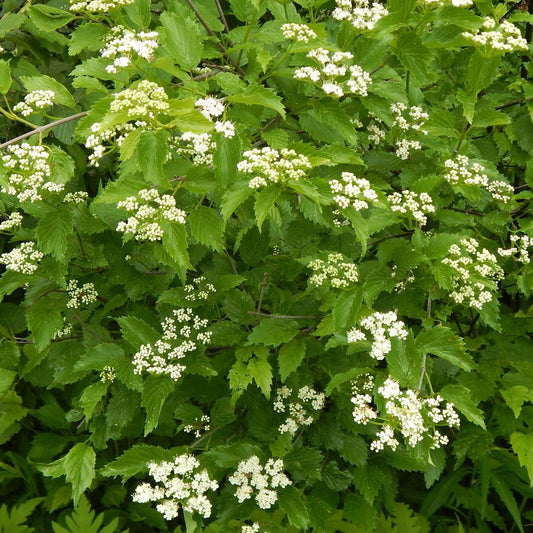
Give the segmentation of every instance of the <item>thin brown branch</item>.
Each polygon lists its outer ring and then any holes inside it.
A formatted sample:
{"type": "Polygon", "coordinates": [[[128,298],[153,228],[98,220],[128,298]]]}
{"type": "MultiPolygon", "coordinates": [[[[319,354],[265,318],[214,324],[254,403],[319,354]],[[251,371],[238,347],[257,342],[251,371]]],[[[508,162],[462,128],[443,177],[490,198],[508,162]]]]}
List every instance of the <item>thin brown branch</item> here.
{"type": "Polygon", "coordinates": [[[485,214],[471,209],[462,209],[451,207],[446,207],[443,209],[450,210],[456,212],[462,213],[467,215],[484,216],[485,216],[485,214]]]}
{"type": "Polygon", "coordinates": [[[263,300],[264,292],[267,286],[268,272],[264,272],[263,277],[263,281],[261,284],[260,292],[256,313],[256,321],[258,321],[260,312],[262,305],[263,300]]]}
{"type": "Polygon", "coordinates": [[[224,25],[225,29],[225,30],[228,34],[230,31],[225,15],[219,0],[215,0],[215,2],[220,18],[224,25]]]}
{"type": "Polygon", "coordinates": [[[413,234],[415,230],[410,230],[405,232],[396,234],[388,235],[386,236],[369,243],[368,247],[371,247],[376,245],[384,241],[395,238],[400,238],[405,236],[409,236],[413,234]]]}
{"type": "Polygon", "coordinates": [[[312,319],[317,320],[323,318],[322,316],[294,315],[285,315],[271,314],[248,310],[248,314],[256,316],[259,316],[283,320],[284,319],[312,319]]]}
{"type": "Polygon", "coordinates": [[[42,135],[46,131],[60,125],[83,117],[87,115],[87,112],[82,112],[71,116],[60,119],[50,123],[43,126],[40,126],[31,131],[21,135],[15,138],[0,144],[0,150],[8,146],[30,137],[36,134],[42,135]]]}

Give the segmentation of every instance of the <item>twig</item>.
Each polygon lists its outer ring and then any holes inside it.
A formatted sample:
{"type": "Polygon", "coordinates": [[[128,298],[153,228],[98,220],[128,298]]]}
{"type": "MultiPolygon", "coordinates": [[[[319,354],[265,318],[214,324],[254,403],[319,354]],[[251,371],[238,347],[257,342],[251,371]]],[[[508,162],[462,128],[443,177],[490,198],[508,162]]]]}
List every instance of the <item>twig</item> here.
{"type": "Polygon", "coordinates": [[[238,275],[238,272],[236,268],[235,262],[234,260],[226,249],[224,249],[224,252],[226,256],[227,257],[231,268],[234,273],[234,274],[238,275]]]}
{"type": "Polygon", "coordinates": [[[263,281],[261,284],[259,299],[257,307],[256,315],[256,322],[259,320],[260,312],[262,305],[263,298],[265,289],[267,285],[268,272],[264,272],[263,277],[263,281]]]}
{"type": "Polygon", "coordinates": [[[410,230],[405,232],[397,234],[389,235],[376,240],[370,243],[369,243],[368,247],[371,247],[376,245],[386,240],[396,238],[400,238],[405,236],[409,236],[413,234],[415,230],[410,230]]]}
{"type": "Polygon", "coordinates": [[[494,107],[494,110],[500,110],[509,107],[517,105],[520,105],[528,102],[533,101],[533,97],[529,97],[531,98],[522,98],[494,107]]]}
{"type": "Polygon", "coordinates": [[[484,213],[483,213],[469,209],[463,209],[451,207],[446,207],[443,209],[450,210],[456,212],[463,213],[467,215],[484,216],[485,216],[484,213]]]}
{"type": "Polygon", "coordinates": [[[43,126],[40,126],[31,131],[21,135],[15,138],[0,144],[0,149],[4,148],[36,134],[42,135],[42,133],[50,129],[60,125],[83,117],[87,115],[87,112],[82,112],[71,116],[60,119],[50,123],[43,126]]]}
{"type": "Polygon", "coordinates": [[[227,21],[225,17],[224,12],[220,3],[219,0],[215,0],[215,3],[220,17],[222,22],[223,22],[225,29],[225,30],[228,34],[230,31],[227,21]]]}
{"type": "Polygon", "coordinates": [[[74,312],[73,311],[72,315],[85,331],[95,338],[101,342],[107,342],[107,341],[93,330],[86,324],[78,313],[74,312]]]}
{"type": "Polygon", "coordinates": [[[420,391],[422,386],[423,381],[426,371],[427,354],[424,354],[423,356],[421,372],[417,386],[417,391],[420,391]]]}
{"type": "Polygon", "coordinates": [[[465,139],[467,134],[471,127],[471,123],[467,122],[460,137],[457,145],[454,150],[454,154],[458,153],[464,140],[465,139]]]}
{"type": "Polygon", "coordinates": [[[312,316],[298,315],[285,315],[271,314],[248,310],[248,314],[250,315],[266,317],[277,319],[322,319],[322,316],[312,316]]]}

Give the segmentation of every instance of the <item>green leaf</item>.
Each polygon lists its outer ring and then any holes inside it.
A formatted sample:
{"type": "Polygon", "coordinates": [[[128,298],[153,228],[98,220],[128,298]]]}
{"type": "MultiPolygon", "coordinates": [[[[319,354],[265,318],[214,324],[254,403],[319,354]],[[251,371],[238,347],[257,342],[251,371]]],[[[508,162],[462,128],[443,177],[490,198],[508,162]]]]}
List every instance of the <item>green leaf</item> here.
{"type": "Polygon", "coordinates": [[[34,510],[43,500],[43,498],[34,498],[13,506],[9,510],[5,504],[0,507],[0,533],[31,533],[36,530],[32,527],[28,527],[25,523],[34,510]]]}
{"type": "Polygon", "coordinates": [[[214,209],[205,206],[201,206],[189,214],[187,218],[190,226],[192,236],[199,242],[214,250],[222,251],[223,245],[223,224],[217,213],[214,209]]]}
{"type": "Polygon", "coordinates": [[[164,222],[160,224],[163,231],[162,243],[165,250],[173,261],[174,261],[179,265],[186,268],[192,268],[189,262],[189,257],[187,249],[187,233],[184,225],[176,222],[164,222]]]}
{"type": "Polygon", "coordinates": [[[491,471],[491,484],[497,493],[503,503],[511,515],[520,532],[524,533],[521,517],[521,513],[511,490],[505,481],[497,475],[495,471],[491,471]]]}
{"type": "Polygon", "coordinates": [[[297,369],[304,359],[306,351],[306,345],[304,340],[300,338],[296,338],[285,344],[280,348],[278,356],[279,374],[280,372],[281,381],[284,383],[289,375],[297,369]]]}
{"type": "Polygon", "coordinates": [[[155,446],[143,444],[137,444],[128,449],[119,457],[113,461],[105,465],[98,473],[105,477],[114,477],[121,476],[125,482],[132,477],[137,474],[148,470],[148,462],[158,462],[170,459],[169,452],[162,448],[155,446]]]}
{"type": "Polygon", "coordinates": [[[496,56],[486,57],[480,52],[477,49],[471,57],[466,71],[465,84],[467,92],[471,94],[476,95],[482,90],[488,87],[496,76],[501,60],[501,56],[496,56]]]}
{"type": "Polygon", "coordinates": [[[293,320],[288,320],[272,318],[266,318],[258,325],[254,329],[248,336],[248,340],[250,344],[263,344],[267,346],[276,346],[287,343],[297,335],[299,331],[299,327],[297,322],[293,320]]]}
{"type": "Polygon", "coordinates": [[[59,304],[57,299],[52,298],[50,294],[48,297],[43,297],[32,303],[26,312],[26,320],[34,341],[36,349],[40,352],[48,346],[53,338],[56,331],[62,329],[63,325],[63,318],[60,309],[62,309],[63,303],[59,304]]]}
{"type": "Polygon", "coordinates": [[[279,506],[287,515],[287,517],[291,525],[302,530],[307,529],[310,525],[308,508],[307,508],[305,496],[293,486],[289,486],[279,490],[279,506]]]}
{"type": "Polygon", "coordinates": [[[527,470],[530,481],[530,486],[533,487],[533,435],[529,435],[519,432],[513,432],[510,437],[510,442],[514,451],[517,455],[521,466],[524,466],[527,470]]]}
{"type": "Polygon", "coordinates": [[[240,93],[227,96],[226,101],[234,103],[239,103],[249,105],[254,105],[266,107],[275,111],[285,118],[285,110],[282,102],[282,98],[275,93],[272,89],[266,88],[261,85],[249,85],[247,89],[240,93]]]}
{"type": "Polygon", "coordinates": [[[104,35],[109,31],[104,25],[95,23],[87,23],[79,26],[70,34],[69,55],[75,55],[85,51],[96,51],[101,49],[104,35]]]}
{"type": "Polygon", "coordinates": [[[157,427],[162,408],[167,397],[174,391],[175,383],[172,379],[166,376],[159,376],[149,375],[145,381],[142,396],[141,406],[145,408],[147,414],[146,419],[144,433],[145,437],[157,427]]]}
{"type": "Polygon", "coordinates": [[[0,94],[5,95],[7,94],[11,86],[12,82],[10,66],[10,60],[0,60],[0,94]]]}
{"type": "Polygon", "coordinates": [[[0,20],[0,38],[2,38],[8,33],[13,30],[18,29],[26,19],[25,15],[21,13],[9,12],[4,12],[4,14],[0,20]]]}
{"type": "Polygon", "coordinates": [[[226,222],[238,207],[248,199],[253,194],[254,190],[248,186],[249,181],[247,180],[234,184],[229,190],[224,193],[221,204],[221,211],[224,221],[226,222]]]}
{"type": "Polygon", "coordinates": [[[333,391],[341,385],[347,382],[352,380],[361,374],[372,372],[372,369],[364,367],[366,368],[353,368],[345,372],[334,375],[330,382],[325,389],[325,395],[330,396],[333,391]]]}
{"type": "Polygon", "coordinates": [[[65,258],[68,246],[68,237],[72,235],[73,229],[73,218],[70,210],[60,207],[59,208],[47,211],[45,215],[41,217],[37,225],[36,232],[40,250],[46,254],[50,254],[61,262],[65,258]]]}
{"type": "Polygon", "coordinates": [[[108,384],[101,381],[99,381],[86,387],[81,394],[79,402],[83,410],[84,415],[87,420],[91,419],[95,409],[107,392],[108,388],[108,384]]]}
{"type": "Polygon", "coordinates": [[[256,383],[259,388],[268,400],[270,397],[270,393],[272,381],[272,368],[268,361],[268,352],[266,352],[266,357],[257,357],[251,358],[248,362],[248,371],[256,383]]]}
{"type": "Polygon", "coordinates": [[[90,505],[86,497],[83,496],[73,512],[66,516],[65,521],[67,528],[66,528],[55,522],[52,522],[54,533],[114,533],[118,527],[119,519],[118,516],[108,524],[103,527],[104,515],[103,513],[96,515],[95,511],[91,509],[90,505]]]}
{"type": "Polygon", "coordinates": [[[137,317],[131,316],[125,316],[117,319],[117,321],[120,326],[123,338],[131,345],[136,348],[143,344],[148,344],[155,343],[160,338],[160,334],[145,322],[137,317]]]}
{"type": "Polygon", "coordinates": [[[237,441],[227,445],[220,445],[213,448],[208,451],[204,452],[206,456],[213,460],[218,467],[225,468],[235,468],[242,461],[249,459],[251,456],[256,455],[260,457],[262,454],[261,450],[257,445],[242,441],[237,441]]]}
{"type": "Polygon", "coordinates": [[[399,382],[402,387],[416,388],[419,380],[422,369],[422,365],[423,359],[421,353],[414,349],[412,336],[410,336],[404,341],[397,339],[392,339],[391,343],[392,347],[391,351],[387,356],[387,364],[390,370],[390,374],[399,382]]]}
{"type": "Polygon", "coordinates": [[[355,323],[360,311],[362,303],[362,291],[360,287],[343,292],[337,297],[333,310],[333,318],[336,330],[340,330],[345,329],[355,323]]]}
{"type": "Polygon", "coordinates": [[[522,385],[516,385],[506,389],[500,391],[502,396],[507,404],[512,410],[517,419],[520,415],[522,407],[525,402],[529,402],[533,403],[533,390],[529,388],[522,385]]]}
{"type": "Polygon", "coordinates": [[[278,186],[274,185],[272,186],[268,186],[259,191],[256,196],[255,207],[254,206],[257,226],[260,232],[262,227],[262,226],[271,209],[275,204],[281,194],[281,190],[278,186]]]}
{"type": "Polygon", "coordinates": [[[431,354],[442,358],[448,361],[454,365],[466,371],[472,370],[475,366],[473,361],[469,354],[467,354],[463,340],[459,337],[450,329],[446,327],[439,326],[428,330],[424,330],[419,333],[415,340],[415,348],[422,354],[431,354]]]}
{"type": "Polygon", "coordinates": [[[92,447],[84,443],[79,443],[74,445],[65,457],[63,464],[67,482],[72,483],[72,492],[74,504],[77,505],[81,496],[86,489],[90,487],[91,483],[95,476],[95,464],[96,456],[92,447]]]}
{"type": "Polygon", "coordinates": [[[397,57],[404,67],[409,71],[417,78],[422,81],[427,80],[428,74],[428,67],[433,59],[433,52],[424,46],[415,32],[405,31],[398,36],[395,47],[397,57]]]}
{"type": "Polygon", "coordinates": [[[15,371],[0,368],[0,398],[5,395],[7,391],[9,391],[17,374],[15,371]]]}
{"type": "Polygon", "coordinates": [[[241,160],[242,144],[239,136],[235,135],[233,138],[229,139],[221,135],[216,139],[217,148],[213,160],[213,164],[217,183],[222,190],[226,190],[231,184],[235,183],[237,175],[237,163],[241,160]]]}
{"type": "Polygon", "coordinates": [[[143,131],[140,136],[137,144],[135,148],[135,156],[127,163],[135,166],[137,170],[141,170],[145,179],[150,183],[156,185],[160,185],[167,182],[163,172],[163,164],[168,153],[168,139],[169,135],[166,130],[160,130],[155,132],[151,131],[143,131]]]}
{"type": "Polygon", "coordinates": [[[61,104],[73,109],[76,107],[76,103],[70,92],[60,83],[56,80],[46,75],[41,75],[39,76],[21,76],[21,81],[25,89],[29,92],[37,90],[50,90],[54,92],[55,96],[54,101],[59,104],[61,104]]]}
{"type": "Polygon", "coordinates": [[[476,405],[472,399],[471,393],[469,389],[460,385],[446,385],[440,392],[443,398],[453,403],[455,408],[459,411],[471,422],[485,429],[486,429],[485,423],[483,417],[483,413],[476,405]]]}
{"type": "Polygon", "coordinates": [[[53,31],[64,26],[73,20],[75,17],[69,12],[46,5],[30,5],[27,11],[30,19],[37,27],[43,31],[53,31]]]}
{"type": "Polygon", "coordinates": [[[196,67],[202,58],[203,54],[203,41],[201,32],[197,24],[193,19],[184,17],[172,12],[164,11],[160,18],[163,27],[160,33],[161,37],[161,43],[168,51],[180,67],[185,70],[189,71],[196,67]]]}

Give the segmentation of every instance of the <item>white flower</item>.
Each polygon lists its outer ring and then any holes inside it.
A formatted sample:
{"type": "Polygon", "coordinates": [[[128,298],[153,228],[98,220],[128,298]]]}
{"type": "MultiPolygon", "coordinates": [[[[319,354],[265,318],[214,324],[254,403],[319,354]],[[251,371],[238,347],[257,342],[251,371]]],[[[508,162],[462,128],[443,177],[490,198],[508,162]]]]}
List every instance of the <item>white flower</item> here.
{"type": "Polygon", "coordinates": [[[283,385],[277,392],[276,398],[274,402],[274,410],[279,413],[283,413],[288,412],[288,418],[280,425],[278,429],[280,433],[288,433],[293,437],[301,426],[310,426],[314,420],[313,411],[319,411],[324,408],[325,402],[325,397],[324,393],[319,393],[308,386],[301,387],[297,394],[297,398],[291,398],[293,390],[283,385]],[[290,399],[293,401],[286,401],[290,399]]]}
{"type": "Polygon", "coordinates": [[[343,255],[339,253],[329,253],[325,261],[318,258],[309,262],[307,266],[313,271],[313,275],[309,278],[309,282],[313,285],[317,286],[321,286],[328,282],[333,288],[347,288],[354,283],[358,281],[358,274],[356,264],[346,261],[343,255]]]}
{"type": "Polygon", "coordinates": [[[281,30],[285,38],[296,41],[301,42],[306,42],[306,43],[310,40],[317,38],[317,34],[306,25],[305,24],[288,23],[281,25],[281,30]]]}
{"type": "Polygon", "coordinates": [[[463,32],[462,35],[476,46],[483,46],[495,51],[504,53],[519,50],[528,50],[528,41],[522,37],[519,29],[513,24],[506,20],[502,21],[498,28],[496,21],[490,17],[486,17],[481,27],[477,33],[463,32]]]}
{"type": "Polygon", "coordinates": [[[70,9],[72,11],[85,11],[95,13],[106,13],[114,9],[131,4],[135,0],[70,0],[71,4],[70,9]]]}
{"type": "Polygon", "coordinates": [[[156,507],[166,520],[170,520],[178,516],[180,502],[184,510],[192,513],[196,512],[205,518],[211,517],[212,504],[204,494],[208,491],[217,490],[218,484],[215,480],[211,480],[206,469],[201,470],[199,461],[193,456],[189,454],[184,454],[175,457],[172,462],[149,463],[149,473],[157,484],[153,486],[147,483],[143,483],[137,486],[132,498],[134,502],[143,503],[152,501],[159,502],[156,507]]]}
{"type": "Polygon", "coordinates": [[[6,269],[9,270],[25,274],[32,274],[37,270],[39,262],[43,259],[44,255],[39,251],[35,249],[35,244],[32,242],[23,242],[18,247],[7,253],[3,253],[0,257],[0,263],[6,265],[6,269]]]}
{"type": "Polygon", "coordinates": [[[390,207],[392,211],[407,215],[411,217],[421,225],[425,225],[427,222],[427,218],[426,214],[436,212],[430,195],[426,193],[422,193],[419,195],[412,191],[404,190],[400,193],[396,192],[388,196],[387,199],[390,204],[390,207]]]}
{"type": "Polygon", "coordinates": [[[55,93],[51,90],[36,90],[29,93],[25,96],[24,101],[17,104],[13,107],[13,111],[19,112],[24,116],[28,116],[35,112],[38,109],[42,109],[54,105],[55,93]]]}
{"type": "Polygon", "coordinates": [[[388,15],[388,10],[381,4],[377,2],[371,2],[368,0],[336,0],[337,7],[331,14],[334,19],[342,21],[346,21],[352,24],[354,28],[361,30],[372,30],[377,22],[383,17],[388,15]]]}
{"type": "Polygon", "coordinates": [[[0,231],[9,232],[17,229],[21,226],[23,218],[21,214],[17,212],[13,212],[8,216],[6,220],[2,221],[0,224],[0,231]]]}
{"type": "Polygon", "coordinates": [[[93,283],[85,283],[82,287],[78,287],[78,280],[72,278],[67,285],[66,289],[70,299],[66,305],[67,308],[78,309],[82,306],[87,306],[96,301],[97,301],[98,295],[93,283]]]}

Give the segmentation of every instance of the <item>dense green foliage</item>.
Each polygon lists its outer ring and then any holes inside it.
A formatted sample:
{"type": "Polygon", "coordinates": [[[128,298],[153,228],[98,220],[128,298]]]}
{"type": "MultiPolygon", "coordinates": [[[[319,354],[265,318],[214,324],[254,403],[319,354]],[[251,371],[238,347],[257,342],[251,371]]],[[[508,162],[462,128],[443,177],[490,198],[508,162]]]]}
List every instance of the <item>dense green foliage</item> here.
{"type": "Polygon", "coordinates": [[[533,269],[527,252],[533,243],[531,205],[533,180],[533,67],[529,59],[532,16],[526,2],[486,0],[390,0],[383,2],[316,0],[98,0],[77,2],[4,0],[0,20],[0,214],[0,446],[0,532],[299,532],[524,532],[533,522],[533,361],[532,357],[533,269]],[[148,485],[172,459],[189,462],[173,481],[204,478],[207,500],[182,493],[178,512],[158,512],[148,485]],[[267,473],[253,490],[245,486],[266,463],[267,473]]]}

